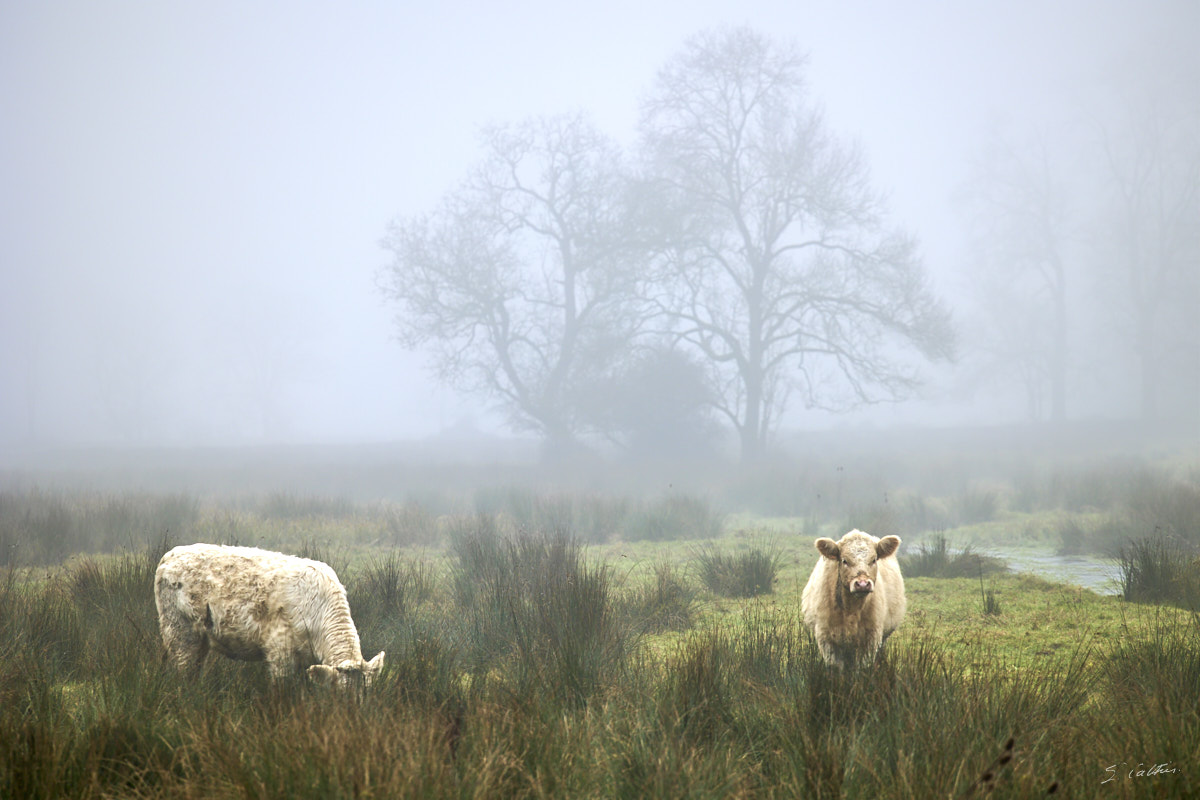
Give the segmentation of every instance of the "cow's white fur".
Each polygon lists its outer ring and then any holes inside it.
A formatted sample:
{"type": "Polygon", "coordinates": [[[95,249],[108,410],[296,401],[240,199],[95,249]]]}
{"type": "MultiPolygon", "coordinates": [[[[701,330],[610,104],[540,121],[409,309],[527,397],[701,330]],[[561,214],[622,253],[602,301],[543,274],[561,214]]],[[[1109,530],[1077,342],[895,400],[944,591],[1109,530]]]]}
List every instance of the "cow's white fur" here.
{"type": "Polygon", "coordinates": [[[368,682],[384,663],[384,652],[365,662],[344,589],[332,568],[321,562],[254,548],[198,544],[175,547],[161,558],[155,577],[155,595],[162,639],[169,659],[183,670],[198,671],[210,648],[231,659],[267,661],[271,675],[276,678],[306,670],[314,680],[343,684],[359,673],[368,682]]]}
{"type": "Polygon", "coordinates": [[[907,608],[903,580],[895,554],[900,544],[899,536],[887,536],[881,539],[854,529],[837,542],[827,538],[816,539],[815,544],[821,555],[802,594],[802,612],[806,624],[814,633],[821,655],[827,663],[842,666],[851,665],[866,657],[874,657],[886,640],[900,625],[907,608]]]}

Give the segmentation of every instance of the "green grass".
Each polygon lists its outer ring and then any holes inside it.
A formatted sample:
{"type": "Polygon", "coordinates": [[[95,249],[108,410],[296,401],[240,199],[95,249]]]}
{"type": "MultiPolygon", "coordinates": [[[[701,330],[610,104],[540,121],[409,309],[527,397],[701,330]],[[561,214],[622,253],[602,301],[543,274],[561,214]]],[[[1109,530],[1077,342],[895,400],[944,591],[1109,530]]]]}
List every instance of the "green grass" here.
{"type": "Polygon", "coordinates": [[[653,565],[653,574],[650,580],[637,582],[624,594],[627,615],[634,621],[636,629],[650,634],[668,631],[684,631],[693,628],[698,615],[698,590],[680,567],[664,560],[653,565]]]}
{"type": "Polygon", "coordinates": [[[733,554],[711,544],[697,551],[695,558],[701,583],[714,594],[728,597],[745,598],[772,593],[783,557],[782,553],[776,545],[753,545],[733,554]]]}
{"type": "MultiPolygon", "coordinates": [[[[1187,766],[1200,757],[1200,622],[1183,611],[1131,604],[1021,575],[999,574],[988,579],[1004,614],[984,614],[978,578],[908,578],[909,616],[877,665],[845,674],[825,668],[799,618],[799,593],[816,554],[781,559],[775,593],[752,598],[728,598],[692,584],[691,622],[650,633],[629,611],[637,598],[670,596],[691,581],[679,568],[647,563],[612,581],[613,565],[558,533],[509,538],[484,524],[447,554],[380,552],[345,569],[365,651],[389,650],[388,668],[364,700],[323,693],[299,680],[271,687],[261,665],[214,660],[193,683],[158,662],[150,579],[155,552],[80,559],[41,575],[11,571],[0,595],[0,795],[30,797],[634,796],[638,797],[949,796],[986,789],[995,797],[1035,797],[1056,781],[1066,797],[1102,796],[1103,763],[1146,757],[1187,766]]],[[[1179,796],[1196,788],[1194,775],[1162,775],[1141,790],[1179,796]]]]}
{"type": "Polygon", "coordinates": [[[1081,471],[990,470],[976,481],[949,455],[944,464],[918,463],[912,485],[895,486],[865,458],[838,468],[780,463],[701,493],[613,496],[598,490],[436,489],[417,483],[408,499],[363,504],[341,488],[236,498],[33,491],[0,493],[0,543],[10,555],[0,569],[0,797],[246,798],[265,797],[1037,797],[1055,786],[1057,797],[1190,796],[1200,792],[1200,619],[1184,605],[1134,602],[1003,570],[981,575],[977,557],[954,567],[962,548],[1096,551],[1103,541],[1131,542],[1166,525],[1177,538],[1197,517],[1193,478],[1122,464],[1081,471]],[[151,584],[156,558],[170,544],[200,540],[259,545],[327,560],[346,584],[365,654],[388,650],[386,669],[364,697],[340,696],[296,680],[272,686],[263,665],[212,658],[196,681],[162,665],[151,584]],[[900,554],[941,564],[927,574],[904,561],[909,614],[877,663],[845,673],[825,667],[800,619],[800,593],[817,558],[812,538],[839,535],[857,513],[906,538],[900,554]],[[703,577],[716,564],[747,576],[754,591],[731,591],[703,577]],[[1138,762],[1168,764],[1174,771],[1129,779],[1138,762]]]}

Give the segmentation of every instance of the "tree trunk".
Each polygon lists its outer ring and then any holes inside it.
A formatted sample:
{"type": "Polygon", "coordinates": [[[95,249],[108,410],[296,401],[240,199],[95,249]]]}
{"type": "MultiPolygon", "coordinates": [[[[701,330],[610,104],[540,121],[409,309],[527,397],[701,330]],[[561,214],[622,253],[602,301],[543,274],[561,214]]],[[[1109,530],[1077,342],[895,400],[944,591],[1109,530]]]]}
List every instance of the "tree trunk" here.
{"type": "Polygon", "coordinates": [[[763,386],[765,377],[761,369],[756,363],[748,366],[744,379],[746,399],[744,419],[739,428],[741,443],[741,462],[745,465],[749,465],[760,460],[766,452],[766,431],[763,423],[765,411],[763,386]]]}
{"type": "MultiPolygon", "coordinates": [[[[745,465],[752,464],[762,457],[765,447],[764,412],[764,395],[763,388],[765,377],[762,366],[764,357],[763,336],[763,286],[768,269],[756,259],[751,257],[754,279],[747,293],[747,353],[743,376],[746,393],[745,418],[741,431],[742,441],[741,461],[745,465]]],[[[746,240],[747,252],[753,252],[753,241],[747,235],[746,240]]]]}
{"type": "Polygon", "coordinates": [[[564,464],[577,458],[587,453],[588,449],[576,436],[569,424],[561,420],[557,420],[544,425],[544,437],[541,447],[541,460],[547,464],[564,464]]]}
{"type": "Polygon", "coordinates": [[[739,430],[741,449],[741,462],[743,466],[751,465],[761,460],[764,450],[763,443],[756,430],[743,425],[739,430]]]}

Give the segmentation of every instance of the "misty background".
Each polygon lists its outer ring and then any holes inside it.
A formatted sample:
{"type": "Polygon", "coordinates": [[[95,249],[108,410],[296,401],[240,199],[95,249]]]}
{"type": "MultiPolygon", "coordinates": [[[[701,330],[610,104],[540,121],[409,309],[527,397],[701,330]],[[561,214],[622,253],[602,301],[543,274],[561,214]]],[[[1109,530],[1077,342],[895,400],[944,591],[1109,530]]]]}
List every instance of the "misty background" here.
{"type": "Polygon", "coordinates": [[[1193,437],[1200,431],[1200,218],[1197,207],[1200,130],[1200,6],[1180,2],[1026,2],[990,7],[929,3],[617,3],[581,10],[558,4],[357,4],[335,10],[306,2],[282,9],[221,3],[191,9],[128,3],[6,4],[0,15],[0,447],[12,454],[59,446],[380,442],[468,431],[508,432],[507,419],[487,397],[457,393],[430,374],[428,353],[396,342],[396,308],[376,285],[391,256],[380,245],[392,223],[431,212],[484,156],[483,127],[580,112],[622,148],[637,148],[640,107],[659,71],[697,32],[741,25],[808,54],[803,81],[835,137],[860,144],[872,187],[887,195],[888,218],[915,236],[932,288],[953,314],[959,339],[954,362],[922,364],[923,385],[911,400],[833,413],[790,403],[778,430],[821,428],[1107,420],[1150,422],[1193,437]],[[1163,290],[1157,338],[1140,343],[1129,303],[1129,265],[1163,290]],[[1161,247],[1122,233],[1120,221],[1169,194],[1176,206],[1161,247]],[[1138,363],[1150,347],[1162,357],[1152,413],[1146,411],[1138,363]],[[1170,191],[1131,192],[1154,169],[1170,191]]]}

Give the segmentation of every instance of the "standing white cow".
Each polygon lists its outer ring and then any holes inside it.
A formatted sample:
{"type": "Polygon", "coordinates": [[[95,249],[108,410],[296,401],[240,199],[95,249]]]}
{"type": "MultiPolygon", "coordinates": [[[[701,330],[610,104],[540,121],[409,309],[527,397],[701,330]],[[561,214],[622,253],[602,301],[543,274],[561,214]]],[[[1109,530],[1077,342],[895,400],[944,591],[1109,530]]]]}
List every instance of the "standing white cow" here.
{"type": "Polygon", "coordinates": [[[876,655],[890,634],[898,628],[907,610],[903,579],[895,554],[901,542],[899,537],[892,535],[880,539],[858,530],[852,530],[836,542],[828,538],[818,538],[814,543],[821,555],[802,594],[802,610],[805,623],[813,631],[822,657],[829,664],[846,666],[876,655]]]}
{"type": "Polygon", "coordinates": [[[332,568],[321,562],[254,548],[198,544],[175,547],[161,558],[155,577],[155,596],[161,635],[168,657],[181,669],[197,672],[211,648],[224,656],[239,660],[266,660],[273,679],[304,671],[314,680],[346,686],[360,676],[367,685],[383,665],[385,652],[365,662],[344,589],[332,568]]]}

